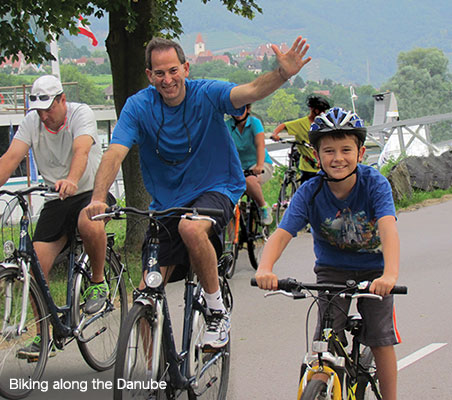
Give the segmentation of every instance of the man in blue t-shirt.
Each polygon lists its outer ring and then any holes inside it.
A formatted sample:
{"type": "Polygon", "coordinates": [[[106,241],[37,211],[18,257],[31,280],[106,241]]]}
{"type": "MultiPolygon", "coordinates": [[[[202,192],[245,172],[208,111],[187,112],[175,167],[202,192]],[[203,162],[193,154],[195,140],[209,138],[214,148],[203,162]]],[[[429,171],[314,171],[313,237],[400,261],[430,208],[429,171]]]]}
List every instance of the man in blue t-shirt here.
{"type": "Polygon", "coordinates": [[[245,188],[244,180],[236,150],[224,122],[224,113],[239,115],[243,113],[243,106],[268,96],[310,61],[310,57],[304,58],[309,47],[304,39],[298,37],[289,51],[283,54],[276,46],[272,46],[279,64],[277,69],[262,76],[250,83],[238,86],[225,82],[202,80],[186,80],[189,74],[189,66],[181,47],[175,42],[160,38],[151,39],[146,49],[146,73],[152,85],[130,97],[123,108],[113,134],[112,142],[103,157],[96,178],[92,201],[87,210],[90,216],[104,212],[106,207],[105,196],[131,146],[135,144],[139,146],[141,169],[145,185],[153,199],[151,208],[164,209],[173,206],[205,207],[223,209],[225,213],[224,218],[217,218],[217,225],[207,221],[195,221],[171,219],[166,225],[166,229],[161,229],[159,261],[163,272],[169,277],[177,265],[192,265],[201,282],[208,311],[208,325],[203,344],[215,348],[223,346],[228,342],[229,317],[222,302],[218,281],[216,249],[222,249],[219,235],[232,215],[234,205],[239,199],[245,188]]]}
{"type": "MultiPolygon", "coordinates": [[[[277,276],[272,272],[274,265],[290,241],[307,223],[311,223],[316,261],[314,269],[318,283],[344,283],[348,280],[360,281],[371,281],[370,292],[383,296],[383,300],[363,299],[358,300],[358,308],[363,318],[364,328],[359,338],[360,342],[371,347],[375,358],[382,396],[386,400],[396,399],[397,364],[393,346],[400,341],[395,324],[392,290],[398,278],[399,264],[399,239],[396,226],[395,210],[390,184],[378,171],[369,166],[358,164],[363,158],[366,133],[362,120],[355,114],[336,107],[316,117],[309,133],[309,139],[321,169],[320,173],[303,184],[297,191],[278,228],[269,239],[265,247],[256,277],[260,289],[277,290],[277,276]]],[[[336,295],[334,302],[334,327],[338,332],[343,329],[349,306],[349,299],[341,299],[336,295]]],[[[320,301],[318,322],[315,337],[320,338],[320,325],[327,301],[320,301]]]]}

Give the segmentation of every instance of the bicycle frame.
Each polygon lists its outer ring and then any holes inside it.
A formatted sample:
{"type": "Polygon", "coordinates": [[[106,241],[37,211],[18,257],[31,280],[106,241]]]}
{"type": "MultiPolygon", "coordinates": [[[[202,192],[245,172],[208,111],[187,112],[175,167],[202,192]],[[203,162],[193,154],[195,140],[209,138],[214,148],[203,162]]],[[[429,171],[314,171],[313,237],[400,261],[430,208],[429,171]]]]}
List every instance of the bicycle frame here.
{"type": "MultiPolygon", "coordinates": [[[[356,397],[357,384],[359,376],[364,376],[371,385],[373,391],[377,399],[382,400],[381,395],[375,381],[374,377],[360,365],[360,344],[357,337],[358,332],[352,333],[352,348],[350,354],[346,349],[344,344],[338,334],[332,327],[333,321],[330,315],[332,305],[330,298],[329,303],[325,313],[323,321],[325,325],[322,331],[322,340],[313,342],[313,351],[318,354],[306,354],[303,363],[307,368],[307,375],[301,377],[302,380],[306,377],[302,384],[306,384],[315,373],[327,372],[330,376],[327,382],[327,393],[331,394],[333,400],[342,399],[346,392],[346,400],[361,400],[356,397]],[[345,374],[341,373],[345,370],[345,374]]],[[[361,329],[362,323],[360,318],[358,318],[355,327],[349,329],[361,329]]],[[[348,319],[353,319],[353,316],[349,316],[348,319]]]]}
{"type": "MultiPolygon", "coordinates": [[[[89,257],[85,254],[83,259],[76,261],[75,249],[76,245],[76,238],[72,239],[70,243],[69,261],[69,265],[67,273],[67,287],[66,304],[58,308],[52,296],[32,243],[29,233],[29,225],[30,221],[27,214],[28,206],[25,200],[17,197],[23,213],[20,220],[20,234],[18,252],[20,263],[21,272],[25,283],[23,287],[22,308],[21,320],[17,329],[18,336],[23,332],[27,313],[30,284],[30,270],[43,296],[48,309],[53,330],[54,338],[61,339],[67,338],[73,335],[81,340],[79,334],[81,331],[80,327],[85,323],[81,321],[80,325],[74,329],[71,328],[73,324],[72,318],[73,294],[72,288],[75,274],[81,271],[85,274],[85,266],[89,257]],[[59,316],[63,313],[65,322],[64,324],[59,316]]],[[[101,317],[101,314],[90,319],[89,324],[101,317]]],[[[88,341],[92,338],[83,339],[84,343],[88,341]]],[[[8,264],[9,268],[13,265],[8,264]]]]}
{"type": "MultiPolygon", "coordinates": [[[[197,285],[193,271],[191,267],[185,279],[184,301],[185,299],[181,353],[177,352],[165,288],[163,282],[157,287],[152,288],[148,286],[139,291],[139,296],[133,301],[148,306],[154,305],[154,331],[152,349],[152,363],[153,379],[157,381],[160,362],[160,349],[163,344],[168,364],[167,368],[172,388],[176,390],[186,390],[192,385],[196,383],[203,374],[221,355],[221,351],[194,376],[189,376],[189,349],[193,326],[192,313],[195,309],[205,314],[204,308],[198,300],[199,293],[195,293],[197,285]]],[[[150,242],[148,246],[147,262],[143,269],[143,275],[156,272],[162,274],[157,258],[159,250],[158,233],[158,225],[151,221],[150,228],[150,242]]]]}

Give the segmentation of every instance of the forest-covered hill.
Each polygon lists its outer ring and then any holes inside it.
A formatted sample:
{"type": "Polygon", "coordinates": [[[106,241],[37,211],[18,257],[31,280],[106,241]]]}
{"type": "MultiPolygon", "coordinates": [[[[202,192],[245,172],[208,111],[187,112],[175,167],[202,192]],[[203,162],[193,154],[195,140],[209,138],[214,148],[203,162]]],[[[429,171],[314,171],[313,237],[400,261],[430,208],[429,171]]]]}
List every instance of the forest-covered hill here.
{"type": "MultiPolygon", "coordinates": [[[[307,37],[311,46],[310,53],[314,60],[303,70],[302,78],[314,80],[330,78],[338,82],[379,85],[386,81],[397,71],[397,55],[402,51],[407,51],[417,47],[438,47],[452,61],[452,2],[448,0],[437,0],[433,3],[422,0],[277,0],[256,0],[264,11],[251,21],[229,13],[219,0],[212,0],[205,5],[199,0],[185,0],[178,4],[178,14],[181,20],[184,32],[180,39],[182,45],[187,54],[192,54],[196,35],[201,32],[208,50],[218,53],[243,49],[251,50],[263,43],[292,43],[295,37],[300,34],[307,37]]],[[[98,21],[91,18],[92,27],[101,40],[105,38],[107,27],[106,20],[98,21]]]]}

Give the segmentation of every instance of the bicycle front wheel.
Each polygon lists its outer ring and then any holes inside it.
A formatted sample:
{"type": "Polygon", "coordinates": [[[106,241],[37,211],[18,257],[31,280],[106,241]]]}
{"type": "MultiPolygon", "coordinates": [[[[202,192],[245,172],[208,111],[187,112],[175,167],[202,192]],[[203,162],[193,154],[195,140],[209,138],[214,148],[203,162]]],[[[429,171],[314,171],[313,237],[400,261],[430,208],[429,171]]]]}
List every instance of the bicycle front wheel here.
{"type": "Polygon", "coordinates": [[[375,383],[375,388],[378,392],[378,396],[376,395],[373,387],[369,380],[365,375],[358,376],[358,381],[356,389],[356,400],[364,400],[381,399],[379,392],[379,382],[376,373],[376,367],[374,357],[370,347],[364,347],[360,355],[360,363],[365,369],[372,377],[375,383]]]}
{"type": "Polygon", "coordinates": [[[20,381],[32,382],[39,381],[42,375],[46,365],[49,347],[49,325],[47,309],[43,298],[34,279],[30,276],[30,287],[24,328],[18,335],[18,329],[22,314],[22,305],[24,281],[18,268],[4,268],[0,266],[0,315],[1,320],[0,343],[0,395],[9,399],[20,399],[26,397],[32,390],[19,385],[20,381]],[[40,342],[33,340],[40,334],[40,342]]]}
{"type": "Polygon", "coordinates": [[[281,222],[282,218],[292,199],[297,189],[297,184],[292,180],[284,180],[282,184],[278,198],[276,210],[276,223],[277,225],[281,222]]]}
{"type": "Polygon", "coordinates": [[[89,366],[98,371],[103,371],[112,367],[115,361],[118,339],[121,325],[127,314],[127,292],[123,274],[124,270],[116,255],[110,247],[108,247],[105,261],[104,274],[104,278],[110,288],[105,307],[99,312],[92,315],[88,315],[84,313],[84,301],[83,294],[90,284],[89,272],[90,270],[89,259],[85,252],[81,255],[80,262],[85,264],[86,268],[85,272],[81,271],[76,275],[74,289],[74,303],[73,310],[74,314],[73,319],[76,329],[79,333],[77,340],[80,352],[89,366]]]}
{"type": "Polygon", "coordinates": [[[154,372],[152,369],[153,353],[153,343],[160,339],[156,337],[155,320],[155,310],[153,306],[139,303],[135,303],[128,315],[122,327],[118,343],[118,352],[115,365],[114,374],[114,400],[139,399],[154,399],[158,400],[167,399],[166,393],[165,389],[167,385],[165,355],[163,349],[163,342],[160,346],[159,351],[158,371],[154,372]]]}
{"type": "MultiPolygon", "coordinates": [[[[192,332],[189,350],[189,373],[190,377],[196,377],[195,385],[189,390],[188,394],[189,400],[203,399],[204,400],[224,400],[226,397],[229,379],[230,357],[231,344],[230,337],[228,343],[223,347],[219,349],[203,349],[202,341],[206,328],[206,322],[203,313],[197,310],[193,310],[192,317],[192,332]]],[[[220,277],[220,286],[224,305],[229,313],[232,309],[232,297],[227,282],[220,277]]],[[[200,284],[196,290],[200,291],[200,284]]]]}
{"type": "Polygon", "coordinates": [[[246,223],[249,228],[247,242],[247,248],[250,262],[253,268],[257,270],[265,243],[267,242],[269,235],[269,227],[261,224],[260,216],[259,215],[259,211],[255,203],[253,201],[248,217],[250,220],[246,223]]]}
{"type": "Polygon", "coordinates": [[[320,380],[310,380],[307,384],[299,400],[324,400],[328,399],[326,391],[327,387],[326,383],[320,380]]]}

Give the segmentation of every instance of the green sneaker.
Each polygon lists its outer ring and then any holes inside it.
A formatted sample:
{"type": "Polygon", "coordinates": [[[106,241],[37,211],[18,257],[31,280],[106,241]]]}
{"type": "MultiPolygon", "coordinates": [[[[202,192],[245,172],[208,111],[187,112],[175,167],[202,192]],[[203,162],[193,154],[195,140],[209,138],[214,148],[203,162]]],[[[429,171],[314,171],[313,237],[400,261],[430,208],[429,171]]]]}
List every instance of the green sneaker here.
{"type": "MultiPolygon", "coordinates": [[[[34,338],[30,339],[29,344],[22,348],[17,351],[17,358],[22,359],[37,359],[39,356],[41,348],[41,337],[38,333],[34,338]]],[[[56,349],[53,344],[49,353],[49,357],[54,357],[56,354],[56,349]]]]}
{"type": "Polygon", "coordinates": [[[92,283],[85,291],[83,295],[85,302],[84,310],[86,314],[93,314],[98,312],[102,309],[105,304],[107,297],[109,293],[109,289],[108,285],[104,280],[104,282],[97,284],[92,283]]]}

